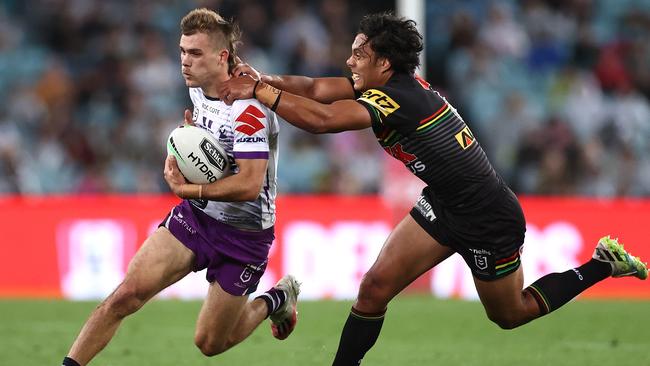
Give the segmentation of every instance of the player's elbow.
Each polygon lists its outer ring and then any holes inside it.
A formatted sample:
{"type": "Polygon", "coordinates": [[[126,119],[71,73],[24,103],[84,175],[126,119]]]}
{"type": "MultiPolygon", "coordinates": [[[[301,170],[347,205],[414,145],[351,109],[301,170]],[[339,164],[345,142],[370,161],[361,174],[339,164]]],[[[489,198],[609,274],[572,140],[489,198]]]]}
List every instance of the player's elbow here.
{"type": "Polygon", "coordinates": [[[309,127],[306,132],[309,132],[313,134],[322,134],[330,132],[325,123],[321,122],[317,122],[309,126],[309,127]]]}
{"type": "Polygon", "coordinates": [[[254,201],[259,197],[262,186],[262,182],[257,182],[253,179],[248,179],[246,183],[242,185],[242,189],[240,197],[240,201],[254,201]]]}
{"type": "Polygon", "coordinates": [[[249,189],[242,194],[241,200],[244,201],[252,201],[256,200],[259,197],[260,191],[259,189],[249,189]]]}
{"type": "Polygon", "coordinates": [[[308,132],[315,134],[319,134],[334,133],[341,132],[347,130],[342,122],[338,120],[334,117],[328,116],[330,117],[324,117],[320,119],[316,122],[312,124],[308,132]]]}
{"type": "Polygon", "coordinates": [[[315,112],[304,116],[294,121],[287,120],[295,126],[307,132],[314,134],[321,134],[327,132],[326,123],[328,116],[320,112],[315,112]]]}
{"type": "Polygon", "coordinates": [[[323,108],[317,111],[316,111],[309,117],[304,129],[308,132],[315,134],[321,134],[333,132],[332,126],[337,125],[336,116],[330,108],[323,108]]]}

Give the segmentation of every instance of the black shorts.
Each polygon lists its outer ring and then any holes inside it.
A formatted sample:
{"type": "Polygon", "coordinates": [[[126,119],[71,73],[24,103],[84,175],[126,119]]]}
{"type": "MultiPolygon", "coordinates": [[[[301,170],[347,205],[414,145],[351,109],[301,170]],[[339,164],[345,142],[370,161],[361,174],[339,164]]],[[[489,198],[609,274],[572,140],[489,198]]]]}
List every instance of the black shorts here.
{"type": "Polygon", "coordinates": [[[478,212],[470,214],[457,214],[439,204],[429,187],[425,187],[416,204],[410,212],[416,222],[441,244],[450,247],[462,256],[476,278],[488,281],[503,277],[515,271],[520,265],[520,255],[524,239],[526,227],[524,215],[520,205],[515,195],[507,186],[504,185],[491,202],[478,212]]]}

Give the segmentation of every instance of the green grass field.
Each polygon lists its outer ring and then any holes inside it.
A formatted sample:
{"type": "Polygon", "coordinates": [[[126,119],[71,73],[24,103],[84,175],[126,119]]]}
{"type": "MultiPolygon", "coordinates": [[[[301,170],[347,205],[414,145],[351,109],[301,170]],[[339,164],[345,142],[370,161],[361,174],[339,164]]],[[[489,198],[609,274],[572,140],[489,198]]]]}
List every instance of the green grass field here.
{"type": "MultiPolygon", "coordinates": [[[[548,316],[513,331],[503,331],[488,321],[479,303],[441,300],[422,296],[404,296],[396,299],[391,305],[379,340],[364,360],[364,365],[513,365],[519,366],[550,365],[613,365],[617,366],[650,365],[650,302],[598,301],[576,301],[548,316]]],[[[194,323],[200,306],[200,302],[154,301],[125,321],[112,342],[91,365],[139,366],[150,365],[330,365],[337,345],[341,327],[346,318],[351,302],[301,302],[300,307],[300,320],[297,328],[289,339],[279,342],[271,336],[268,324],[264,323],[249,339],[222,355],[212,358],[203,357],[193,344],[194,323]]],[[[58,365],[85,319],[96,303],[55,301],[0,300],[0,352],[2,365],[58,365]]]]}

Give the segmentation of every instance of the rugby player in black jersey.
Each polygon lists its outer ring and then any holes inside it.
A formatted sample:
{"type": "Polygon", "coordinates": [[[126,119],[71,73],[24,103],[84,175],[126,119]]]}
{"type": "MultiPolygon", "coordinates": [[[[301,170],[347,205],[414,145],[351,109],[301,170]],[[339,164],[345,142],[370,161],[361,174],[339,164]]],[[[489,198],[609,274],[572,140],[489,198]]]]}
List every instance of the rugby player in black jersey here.
{"type": "Polygon", "coordinates": [[[352,73],[351,79],[261,75],[249,65],[241,64],[233,71],[249,76],[234,78],[221,86],[220,94],[228,103],[235,99],[255,97],[293,125],[316,134],[371,128],[385,151],[400,161],[427,185],[411,211],[395,228],[386,241],[376,261],[363,278],[355,301],[342,333],[334,365],[358,365],[379,335],[388,303],[403,289],[421,275],[456,252],[460,254],[472,271],[476,288],[489,319],[505,329],[512,329],[555,310],[592,285],[608,277],[634,276],[645,280],[648,268],[639,259],[629,255],[617,241],[606,236],[598,242],[592,259],[581,266],[564,272],[546,275],[524,289],[520,254],[525,232],[525,219],[517,198],[493,169],[476,138],[455,109],[428,84],[414,75],[423,41],[413,21],[384,13],[365,16],[362,20],[347,63],[352,73]]]}

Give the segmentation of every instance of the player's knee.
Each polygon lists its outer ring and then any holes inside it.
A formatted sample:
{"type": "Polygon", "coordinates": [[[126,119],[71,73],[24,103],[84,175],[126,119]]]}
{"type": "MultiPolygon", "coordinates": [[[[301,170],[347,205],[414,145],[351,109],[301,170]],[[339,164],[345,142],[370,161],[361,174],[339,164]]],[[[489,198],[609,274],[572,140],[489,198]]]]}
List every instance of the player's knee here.
{"type": "Polygon", "coordinates": [[[488,318],[502,329],[506,330],[510,330],[515,328],[522,324],[520,319],[510,314],[500,313],[496,314],[492,314],[488,313],[488,318]]]}
{"type": "Polygon", "coordinates": [[[201,332],[200,332],[195,335],[194,343],[205,356],[210,357],[215,356],[224,352],[230,347],[224,339],[218,339],[201,332]]]}
{"type": "Polygon", "coordinates": [[[107,299],[102,306],[106,306],[106,310],[121,318],[125,317],[135,312],[143,306],[146,301],[146,299],[138,293],[137,289],[133,286],[125,283],[122,283],[107,299]]]}
{"type": "Polygon", "coordinates": [[[376,307],[379,309],[384,309],[391,297],[389,284],[380,276],[370,272],[365,274],[360,285],[357,302],[370,307],[376,307]]]}

